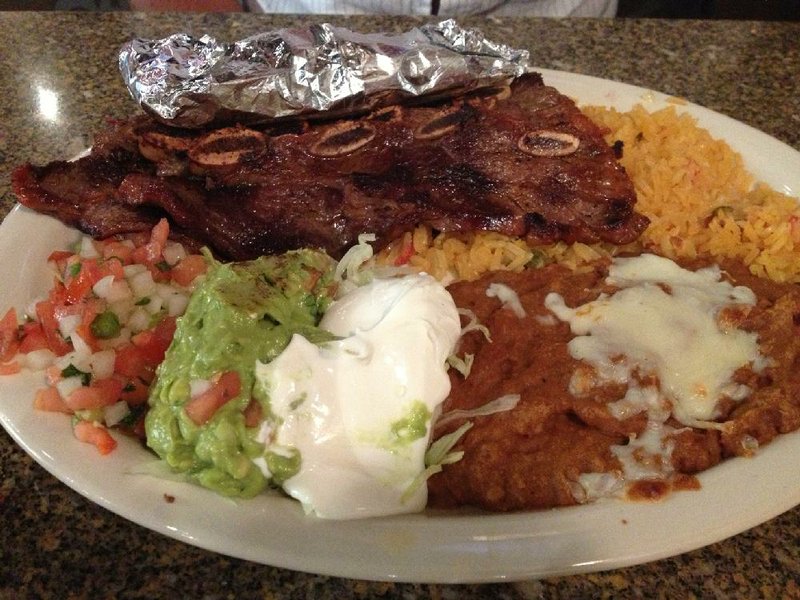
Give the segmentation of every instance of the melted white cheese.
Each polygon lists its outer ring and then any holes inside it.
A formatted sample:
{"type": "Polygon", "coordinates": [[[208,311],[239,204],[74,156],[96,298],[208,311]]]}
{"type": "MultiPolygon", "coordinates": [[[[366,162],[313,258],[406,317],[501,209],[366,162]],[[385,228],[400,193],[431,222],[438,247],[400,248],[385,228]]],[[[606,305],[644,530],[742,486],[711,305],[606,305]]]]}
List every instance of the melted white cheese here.
{"type": "MultiPolygon", "coordinates": [[[[270,451],[281,453],[299,451],[302,460],[299,472],[282,483],[285,491],[320,517],[342,519],[422,511],[428,498],[425,484],[408,494],[411,485],[424,469],[424,455],[429,441],[432,415],[450,391],[446,362],[461,333],[460,317],[449,293],[433,278],[423,274],[375,281],[349,292],[330,306],[320,326],[343,339],[317,347],[297,334],[274,362],[257,365],[257,380],[269,390],[270,407],[277,420],[263,429],[260,441],[267,443],[270,451]],[[423,428],[410,436],[411,428],[404,426],[405,420],[423,428]]],[[[256,462],[269,475],[263,459],[256,462]]]]}
{"type": "Polygon", "coordinates": [[[626,444],[612,446],[611,450],[622,468],[618,473],[582,473],[573,486],[573,495],[579,503],[622,494],[626,483],[642,480],[668,478],[673,471],[671,460],[676,430],[666,424],[671,414],[685,425],[701,427],[720,427],[709,420],[716,416],[717,405],[722,396],[738,402],[749,395],[750,389],[733,381],[733,374],[740,367],[750,364],[758,372],[768,362],[759,354],[756,335],[730,328],[718,314],[728,306],[755,304],[755,297],[751,290],[721,281],[720,269],[713,267],[693,272],[681,268],[672,261],[651,255],[644,255],[636,258],[615,259],[606,282],[621,289],[612,295],[603,295],[596,300],[571,310],[557,294],[548,295],[545,303],[561,320],[567,321],[576,337],[569,344],[570,355],[585,362],[572,374],[569,391],[577,396],[589,393],[597,386],[609,381],[626,384],[626,394],[607,406],[611,415],[621,420],[645,412],[648,419],[645,430],[626,444]]]}
{"type": "MultiPolygon", "coordinates": [[[[571,356],[594,366],[601,380],[630,384],[635,372],[642,376],[653,375],[658,378],[661,393],[670,401],[674,417],[685,425],[692,425],[715,418],[718,401],[724,396],[738,401],[747,396],[750,390],[732,381],[736,369],[751,364],[757,371],[766,363],[759,352],[756,335],[737,329],[726,329],[718,324],[717,315],[723,308],[733,305],[753,305],[756,299],[751,290],[722,281],[717,266],[693,272],[683,269],[670,260],[652,255],[643,255],[635,258],[614,259],[606,282],[621,289],[612,295],[602,295],[596,300],[575,308],[567,307],[562,297],[554,292],[548,295],[544,304],[560,319],[569,323],[575,337],[568,343],[571,356]]],[[[619,406],[623,413],[632,408],[619,406]]]]}
{"type": "Polygon", "coordinates": [[[506,284],[498,283],[490,283],[486,291],[486,296],[496,298],[512,311],[517,317],[521,319],[525,317],[526,313],[518,295],[515,290],[506,284]]]}

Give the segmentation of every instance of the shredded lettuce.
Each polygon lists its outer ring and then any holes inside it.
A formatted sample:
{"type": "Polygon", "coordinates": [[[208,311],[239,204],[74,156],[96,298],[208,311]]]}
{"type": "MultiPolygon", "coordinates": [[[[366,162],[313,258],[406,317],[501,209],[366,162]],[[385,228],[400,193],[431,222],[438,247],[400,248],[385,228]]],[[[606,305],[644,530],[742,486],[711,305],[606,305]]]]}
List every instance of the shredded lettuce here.
{"type": "Polygon", "coordinates": [[[443,414],[437,421],[435,426],[440,427],[454,420],[469,419],[480,416],[487,416],[495,413],[509,411],[516,407],[520,399],[520,394],[506,394],[495,399],[483,405],[473,409],[457,409],[443,414]]]}
{"type": "Polygon", "coordinates": [[[469,376],[474,360],[474,354],[466,353],[462,359],[454,353],[447,357],[447,363],[449,365],[460,373],[465,379],[469,376]]]}
{"type": "Polygon", "coordinates": [[[363,265],[372,259],[373,255],[373,249],[369,242],[374,242],[376,238],[375,234],[367,233],[363,233],[358,236],[358,243],[350,248],[341,259],[337,265],[334,274],[334,281],[339,282],[341,287],[349,288],[353,285],[358,286],[368,282],[371,278],[371,273],[367,270],[362,269],[363,265]]]}
{"type": "Polygon", "coordinates": [[[425,463],[427,467],[439,465],[451,464],[460,460],[463,456],[463,452],[450,452],[455,445],[474,424],[471,422],[466,422],[453,432],[442,436],[431,444],[425,455],[425,463]]]}
{"type": "Polygon", "coordinates": [[[431,476],[443,470],[443,465],[456,463],[463,458],[464,451],[450,452],[454,446],[473,425],[471,422],[466,422],[456,430],[441,437],[431,444],[425,455],[425,463],[426,467],[408,486],[400,498],[401,503],[405,503],[431,476]]]}
{"type": "Polygon", "coordinates": [[[491,334],[489,330],[485,325],[481,324],[475,313],[471,309],[465,308],[458,308],[458,313],[469,320],[467,324],[462,328],[461,335],[462,336],[474,330],[477,330],[483,333],[487,341],[491,342],[491,334]]]}

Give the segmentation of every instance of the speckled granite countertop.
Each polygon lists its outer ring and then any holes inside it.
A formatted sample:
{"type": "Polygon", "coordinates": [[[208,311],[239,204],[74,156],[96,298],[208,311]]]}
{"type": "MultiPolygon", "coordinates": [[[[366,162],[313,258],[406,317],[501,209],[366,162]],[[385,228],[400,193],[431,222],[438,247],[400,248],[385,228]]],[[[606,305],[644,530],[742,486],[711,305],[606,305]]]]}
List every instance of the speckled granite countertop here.
{"type": "MultiPolygon", "coordinates": [[[[129,522],[83,498],[40,468],[3,431],[0,435],[0,598],[113,598],[410,598],[715,597],[800,598],[800,507],[727,541],[658,562],[607,572],[516,583],[460,586],[365,582],[298,573],[221,556],[170,539],[129,522]]],[[[533,64],[628,82],[686,98],[754,126],[800,149],[800,24],[728,22],[592,21],[507,20],[463,21],[481,27],[491,36],[532,50],[533,64]]],[[[19,163],[69,157],[88,145],[107,117],[124,117],[136,110],[116,75],[115,58],[120,43],[134,36],[155,37],[178,31],[210,33],[232,40],[265,28],[298,23],[296,18],[206,15],[141,15],[130,13],[0,13],[0,192],[2,216],[15,204],[9,189],[9,172],[19,163]],[[58,98],[57,113],[40,109],[40,90],[51,90],[58,98]]],[[[355,29],[404,31],[419,21],[396,18],[334,19],[355,29]]]]}

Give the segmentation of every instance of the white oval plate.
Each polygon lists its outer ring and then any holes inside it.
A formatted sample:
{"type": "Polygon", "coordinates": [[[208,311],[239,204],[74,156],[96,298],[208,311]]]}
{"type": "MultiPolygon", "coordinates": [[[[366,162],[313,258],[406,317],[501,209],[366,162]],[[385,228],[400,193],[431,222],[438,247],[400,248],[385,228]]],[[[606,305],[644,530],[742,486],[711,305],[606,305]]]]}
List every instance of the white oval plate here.
{"type": "MultiPolygon", "coordinates": [[[[131,474],[152,456],[134,441],[120,436],[118,450],[101,458],[91,446],[74,441],[66,416],[33,411],[33,391],[42,378],[29,374],[0,378],[0,420],[14,439],[44,468],[82,495],[127,519],[184,542],[227,555],[284,568],[352,578],[414,582],[491,582],[603,570],[641,563],[685,552],[737,534],[800,504],[800,433],[783,436],[759,452],[755,458],[730,460],[701,475],[701,491],[675,493],[660,503],[600,502],[592,505],[515,514],[495,514],[428,511],[422,514],[356,521],[325,521],[305,516],[297,503],[270,493],[251,500],[235,502],[193,485],[131,474]],[[174,496],[174,502],[166,502],[165,495],[174,496]]],[[[0,310],[12,306],[22,309],[49,285],[44,260],[53,248],[63,248],[76,234],[56,221],[17,207],[0,226],[0,310]]],[[[717,137],[722,137],[744,156],[749,170],[773,187],[796,196],[800,187],[800,152],[744,124],[693,104],[677,107],[691,114],[717,137]]],[[[585,76],[542,70],[547,83],[585,104],[604,104],[624,110],[641,101],[652,111],[668,104],[668,96],[640,88],[585,76]]]]}

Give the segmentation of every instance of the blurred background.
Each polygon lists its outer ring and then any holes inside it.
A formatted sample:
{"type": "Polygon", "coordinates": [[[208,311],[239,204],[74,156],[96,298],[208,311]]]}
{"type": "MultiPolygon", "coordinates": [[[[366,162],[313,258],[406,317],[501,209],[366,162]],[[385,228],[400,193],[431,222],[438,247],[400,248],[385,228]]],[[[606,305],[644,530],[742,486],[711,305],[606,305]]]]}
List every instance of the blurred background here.
{"type": "MultiPolygon", "coordinates": [[[[800,0],[619,0],[617,16],[624,18],[683,18],[781,20],[800,21],[800,0]]],[[[7,0],[0,0],[0,10],[77,10],[110,11],[151,9],[158,10],[180,10],[229,11],[242,10],[240,0],[33,0],[17,1],[7,0]]]]}
{"type": "Polygon", "coordinates": [[[643,18],[702,18],[725,19],[780,20],[800,21],[800,0],[619,0],[618,17],[643,18]]]}

